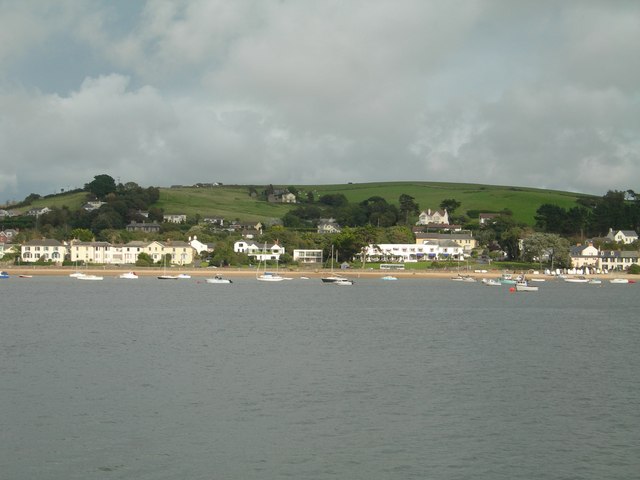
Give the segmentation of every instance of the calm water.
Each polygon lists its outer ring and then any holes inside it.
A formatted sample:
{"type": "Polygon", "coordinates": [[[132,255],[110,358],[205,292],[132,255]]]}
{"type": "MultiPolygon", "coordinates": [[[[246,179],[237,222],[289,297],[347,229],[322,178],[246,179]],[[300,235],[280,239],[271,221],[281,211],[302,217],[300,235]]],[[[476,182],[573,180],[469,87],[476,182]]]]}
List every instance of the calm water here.
{"type": "Polygon", "coordinates": [[[0,475],[2,479],[411,479],[636,479],[640,477],[640,285],[581,285],[546,282],[537,293],[509,294],[508,289],[440,280],[359,281],[352,287],[325,285],[318,280],[297,280],[272,285],[241,278],[232,285],[210,285],[197,280],[165,281],[145,277],[133,282],[108,277],[102,282],[83,282],[61,277],[0,280],[0,475]]]}

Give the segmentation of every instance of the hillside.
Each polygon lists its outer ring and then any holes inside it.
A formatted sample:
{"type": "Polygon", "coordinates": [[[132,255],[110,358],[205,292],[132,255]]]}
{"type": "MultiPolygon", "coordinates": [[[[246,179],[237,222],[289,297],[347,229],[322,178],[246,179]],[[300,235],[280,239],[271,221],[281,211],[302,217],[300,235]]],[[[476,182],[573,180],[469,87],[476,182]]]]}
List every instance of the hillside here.
{"type": "MultiPolygon", "coordinates": [[[[350,202],[360,202],[374,196],[379,196],[396,205],[401,194],[411,195],[422,209],[436,209],[444,199],[454,199],[462,204],[455,213],[465,213],[469,210],[478,210],[487,212],[498,211],[506,208],[512,211],[515,220],[533,225],[536,210],[544,203],[555,204],[567,209],[573,207],[578,198],[589,196],[584,194],[519,187],[431,182],[385,182],[383,183],[363,183],[328,185],[293,185],[303,194],[312,190],[316,199],[325,194],[344,194],[350,202]]],[[[156,205],[164,210],[166,214],[185,214],[189,216],[219,216],[230,220],[253,221],[280,218],[296,205],[270,204],[249,196],[249,186],[232,185],[207,188],[184,187],[176,188],[160,188],[160,200],[156,205]]],[[[37,207],[66,205],[73,209],[79,208],[85,199],[83,194],[74,193],[35,200],[29,208],[37,207]]],[[[258,190],[265,188],[258,186],[258,190]]]]}

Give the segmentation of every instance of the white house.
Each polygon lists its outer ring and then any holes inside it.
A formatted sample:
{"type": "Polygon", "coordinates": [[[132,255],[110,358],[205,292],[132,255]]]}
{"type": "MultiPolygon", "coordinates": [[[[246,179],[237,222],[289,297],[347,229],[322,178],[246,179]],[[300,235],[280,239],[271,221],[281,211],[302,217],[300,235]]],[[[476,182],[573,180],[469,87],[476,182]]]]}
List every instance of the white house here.
{"type": "Polygon", "coordinates": [[[242,240],[234,242],[234,253],[243,253],[259,261],[274,260],[279,260],[280,256],[285,253],[285,248],[276,243],[271,245],[267,244],[258,244],[258,243],[246,240],[242,240]]]}
{"type": "Polygon", "coordinates": [[[438,242],[429,242],[422,244],[369,244],[364,250],[365,261],[378,262],[412,262],[432,260],[455,259],[462,259],[464,256],[464,248],[452,241],[440,241],[438,242]]]}
{"type": "Polygon", "coordinates": [[[615,232],[610,228],[606,238],[613,241],[624,244],[629,244],[633,243],[638,240],[638,235],[635,231],[631,230],[619,230],[615,232]]]}
{"type": "Polygon", "coordinates": [[[211,252],[214,250],[213,245],[207,244],[205,244],[201,242],[197,239],[197,236],[193,236],[193,238],[189,237],[189,245],[199,254],[206,251],[211,252]]]}
{"type": "Polygon", "coordinates": [[[164,215],[163,216],[163,221],[169,223],[175,223],[177,224],[182,223],[186,223],[187,219],[187,218],[186,214],[166,214],[164,215]]]}
{"type": "Polygon", "coordinates": [[[324,234],[333,234],[341,232],[341,228],[339,224],[332,218],[326,219],[320,219],[317,226],[317,233],[324,234]]]}
{"type": "Polygon", "coordinates": [[[600,269],[600,251],[590,243],[587,245],[577,245],[571,247],[570,252],[571,263],[572,267],[578,269],[586,267],[600,269]]]}
{"type": "Polygon", "coordinates": [[[415,235],[417,244],[440,242],[446,240],[450,240],[456,243],[463,248],[465,253],[469,254],[471,250],[477,247],[478,243],[476,239],[469,233],[464,233],[416,233],[415,235]]]}
{"type": "Polygon", "coordinates": [[[21,246],[21,261],[27,263],[35,263],[41,258],[46,261],[50,261],[56,263],[62,263],[67,253],[67,246],[54,239],[41,239],[39,240],[32,240],[25,243],[21,246]]]}
{"type": "Polygon", "coordinates": [[[323,259],[323,250],[307,249],[293,249],[293,260],[303,264],[312,263],[322,263],[323,259]]]}
{"type": "Polygon", "coordinates": [[[602,270],[614,271],[622,271],[626,270],[631,266],[640,264],[639,252],[635,251],[608,251],[600,251],[600,264],[602,270]]]}
{"type": "Polygon", "coordinates": [[[449,219],[448,214],[446,209],[432,211],[429,209],[420,213],[418,221],[416,224],[419,225],[440,224],[447,225],[449,224],[449,219]]]}

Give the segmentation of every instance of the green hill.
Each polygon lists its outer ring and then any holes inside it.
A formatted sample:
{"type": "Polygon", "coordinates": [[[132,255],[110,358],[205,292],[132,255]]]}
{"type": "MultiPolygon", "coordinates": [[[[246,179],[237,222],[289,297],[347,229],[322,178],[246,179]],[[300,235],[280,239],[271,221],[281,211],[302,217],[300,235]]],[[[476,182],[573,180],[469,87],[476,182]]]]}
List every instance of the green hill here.
{"type": "MultiPolygon", "coordinates": [[[[380,183],[361,183],[329,185],[293,185],[304,195],[311,190],[316,200],[325,194],[343,194],[351,202],[360,202],[374,196],[379,196],[396,205],[401,194],[411,195],[423,210],[429,209],[436,210],[444,199],[454,199],[462,204],[455,214],[464,214],[468,211],[497,212],[507,208],[512,211],[515,220],[533,225],[536,210],[544,203],[555,204],[567,209],[575,206],[576,199],[590,195],[560,191],[508,186],[431,182],[384,182],[380,183]]],[[[254,221],[280,218],[296,205],[272,204],[249,196],[249,186],[230,185],[205,188],[188,187],[170,188],[160,187],[160,200],[156,205],[169,214],[185,214],[189,216],[220,216],[229,220],[254,221]]],[[[84,200],[84,194],[74,193],[39,199],[27,208],[66,205],[73,209],[80,207],[84,200]]],[[[263,190],[264,186],[257,186],[257,191],[263,190]]],[[[287,188],[286,184],[275,188],[287,188]]]]}

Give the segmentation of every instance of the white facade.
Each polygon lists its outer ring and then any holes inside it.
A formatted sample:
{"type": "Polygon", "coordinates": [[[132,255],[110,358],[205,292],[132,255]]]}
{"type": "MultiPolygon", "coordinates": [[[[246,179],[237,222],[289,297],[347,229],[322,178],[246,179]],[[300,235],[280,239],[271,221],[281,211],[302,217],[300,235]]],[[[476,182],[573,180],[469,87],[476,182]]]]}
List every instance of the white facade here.
{"type": "Polygon", "coordinates": [[[453,242],[430,242],[422,244],[369,244],[365,250],[365,261],[378,262],[412,262],[432,260],[457,259],[462,259],[464,256],[464,248],[453,242]]]}
{"type": "Polygon", "coordinates": [[[187,217],[185,214],[171,214],[167,215],[163,215],[163,220],[164,222],[180,224],[178,223],[186,223],[187,217]]]}
{"type": "Polygon", "coordinates": [[[320,250],[293,249],[293,260],[303,264],[312,263],[322,263],[323,259],[323,252],[324,251],[320,250]]]}
{"type": "Polygon", "coordinates": [[[21,261],[25,263],[34,263],[42,258],[43,260],[61,264],[64,260],[65,256],[67,253],[67,246],[54,239],[43,239],[41,240],[34,240],[27,242],[21,246],[21,261]]]}
{"type": "Polygon", "coordinates": [[[605,237],[616,242],[624,244],[629,244],[633,243],[638,240],[638,235],[635,231],[621,230],[615,231],[615,232],[611,229],[609,229],[609,234],[605,237]]]}
{"type": "Polygon", "coordinates": [[[446,208],[442,211],[436,210],[437,211],[432,211],[429,209],[420,213],[419,218],[417,225],[441,224],[448,225],[449,223],[449,219],[448,214],[446,208]]]}
{"type": "Polygon", "coordinates": [[[241,240],[234,243],[234,253],[243,253],[260,261],[275,260],[279,260],[280,256],[285,253],[285,249],[277,244],[267,245],[269,244],[258,244],[254,242],[243,240],[241,240]]]}

